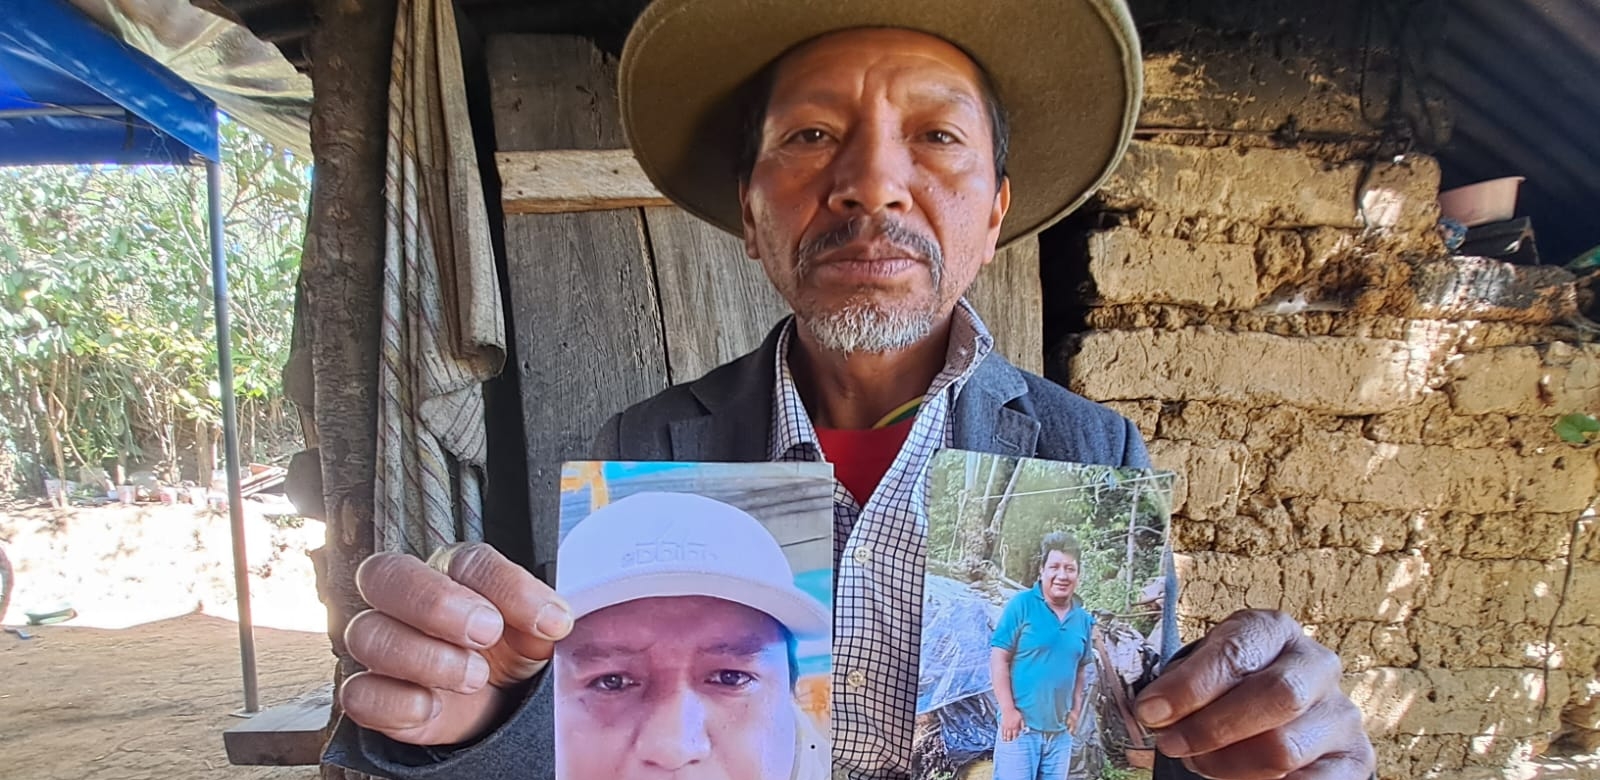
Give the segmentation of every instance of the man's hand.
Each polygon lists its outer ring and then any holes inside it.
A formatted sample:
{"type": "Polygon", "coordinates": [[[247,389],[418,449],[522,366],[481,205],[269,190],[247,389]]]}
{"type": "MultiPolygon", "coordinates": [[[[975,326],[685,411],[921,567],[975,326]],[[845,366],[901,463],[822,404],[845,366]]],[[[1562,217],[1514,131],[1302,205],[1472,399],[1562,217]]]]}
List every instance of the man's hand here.
{"type": "Polygon", "coordinates": [[[1023,717],[1021,711],[1015,708],[1009,708],[1002,712],[1000,735],[1001,740],[1005,742],[1011,742],[1019,736],[1023,727],[1023,717]]]}
{"type": "Polygon", "coordinates": [[[1136,701],[1136,715],[1145,725],[1158,730],[1157,747],[1168,757],[1180,758],[1191,771],[1222,780],[1290,779],[1295,780],[1366,780],[1375,768],[1375,753],[1363,729],[1360,712],[1339,688],[1341,665],[1336,654],[1306,636],[1297,622],[1280,612],[1247,611],[1233,614],[1208,634],[1189,655],[1144,689],[1136,701]]]}
{"type": "Polygon", "coordinates": [[[1069,711],[1068,722],[1068,734],[1076,732],[1081,715],[1079,710],[1075,708],[1069,711]]]}
{"type": "Polygon", "coordinates": [[[508,706],[506,690],[531,678],[546,665],[553,652],[553,641],[566,637],[572,626],[569,607],[546,585],[487,545],[463,544],[442,549],[427,563],[403,554],[379,553],[364,561],[356,573],[357,586],[371,609],[356,615],[344,634],[352,656],[369,670],[350,676],[342,686],[341,706],[355,723],[399,741],[419,745],[455,744],[478,738],[498,725],[508,706]]]}

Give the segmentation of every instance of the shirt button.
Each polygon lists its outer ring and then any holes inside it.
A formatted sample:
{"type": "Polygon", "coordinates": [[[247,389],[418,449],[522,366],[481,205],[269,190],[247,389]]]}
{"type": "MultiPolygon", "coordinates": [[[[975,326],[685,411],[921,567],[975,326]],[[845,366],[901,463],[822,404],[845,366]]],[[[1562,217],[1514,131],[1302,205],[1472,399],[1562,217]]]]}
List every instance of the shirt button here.
{"type": "Polygon", "coordinates": [[[860,670],[852,670],[847,676],[847,683],[850,688],[857,689],[864,687],[867,681],[866,674],[860,670]]]}
{"type": "Polygon", "coordinates": [[[872,560],[872,554],[870,548],[864,545],[856,548],[853,554],[853,557],[857,564],[866,565],[872,560]]]}

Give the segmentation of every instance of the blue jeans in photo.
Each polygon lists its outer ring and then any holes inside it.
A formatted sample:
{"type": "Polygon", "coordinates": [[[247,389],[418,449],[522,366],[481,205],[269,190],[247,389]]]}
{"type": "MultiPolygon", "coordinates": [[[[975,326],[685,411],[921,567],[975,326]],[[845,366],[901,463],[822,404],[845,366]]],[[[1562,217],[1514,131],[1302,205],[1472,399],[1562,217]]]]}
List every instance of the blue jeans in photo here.
{"type": "Polygon", "coordinates": [[[1004,741],[997,735],[994,750],[994,780],[1065,780],[1068,774],[1072,751],[1072,738],[1069,731],[1044,733],[1024,728],[1016,738],[1009,742],[1004,741]]]}

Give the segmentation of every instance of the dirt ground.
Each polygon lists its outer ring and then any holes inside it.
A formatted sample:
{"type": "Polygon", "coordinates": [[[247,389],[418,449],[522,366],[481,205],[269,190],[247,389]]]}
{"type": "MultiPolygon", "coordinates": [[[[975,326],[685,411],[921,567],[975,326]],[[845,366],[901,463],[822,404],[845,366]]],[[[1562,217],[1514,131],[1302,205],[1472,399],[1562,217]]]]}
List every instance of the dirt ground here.
{"type": "MultiPolygon", "coordinates": [[[[244,706],[227,516],[180,505],[173,507],[48,509],[0,507],[0,541],[16,570],[16,590],[4,624],[33,634],[27,641],[11,633],[0,634],[0,780],[117,779],[311,780],[317,768],[231,767],[223,749],[221,731],[241,721],[233,715],[244,706]],[[63,605],[76,609],[79,617],[59,625],[25,626],[27,611],[42,612],[63,605]]],[[[268,707],[297,699],[329,683],[333,664],[307,550],[321,544],[323,528],[319,522],[268,518],[260,505],[250,505],[246,520],[261,706],[268,707]]]]}
{"type": "MultiPolygon", "coordinates": [[[[195,613],[123,629],[78,628],[67,625],[36,627],[31,641],[0,634],[0,772],[0,778],[20,780],[178,780],[307,780],[317,777],[316,767],[233,767],[227,762],[221,731],[241,721],[232,715],[243,707],[237,623],[195,613]]],[[[260,628],[256,633],[260,699],[264,707],[292,700],[330,681],[332,662],[325,635],[260,628]]]]}

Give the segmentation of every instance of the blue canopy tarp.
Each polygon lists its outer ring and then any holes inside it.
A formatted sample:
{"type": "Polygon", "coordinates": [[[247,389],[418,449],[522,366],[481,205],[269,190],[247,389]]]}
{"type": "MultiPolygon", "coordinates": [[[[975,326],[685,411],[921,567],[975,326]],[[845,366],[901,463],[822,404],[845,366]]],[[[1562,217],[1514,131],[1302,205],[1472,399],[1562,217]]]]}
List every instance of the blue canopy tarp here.
{"type": "Polygon", "coordinates": [[[141,52],[113,37],[65,0],[0,0],[0,165],[185,163],[219,159],[216,106],[211,99],[141,52]]]}
{"type": "Polygon", "coordinates": [[[152,59],[109,34],[65,0],[0,0],[0,165],[93,164],[184,164],[204,162],[207,170],[210,241],[224,437],[246,713],[258,710],[255,661],[241,495],[226,272],[220,199],[221,177],[217,111],[214,101],[152,59]]]}

